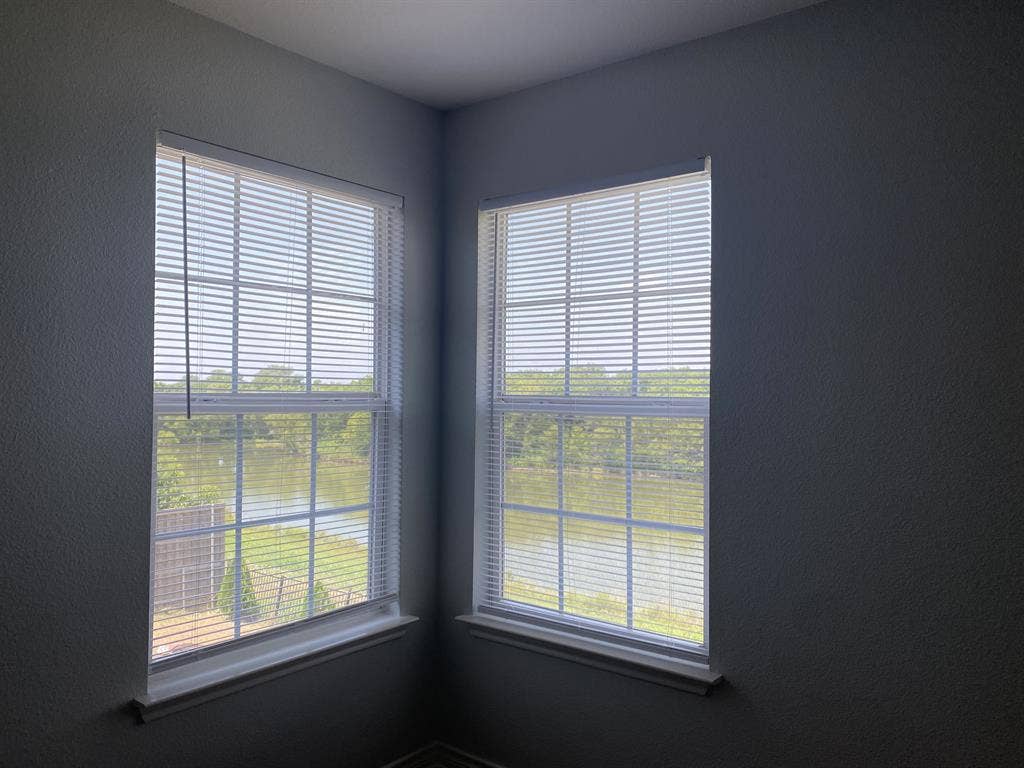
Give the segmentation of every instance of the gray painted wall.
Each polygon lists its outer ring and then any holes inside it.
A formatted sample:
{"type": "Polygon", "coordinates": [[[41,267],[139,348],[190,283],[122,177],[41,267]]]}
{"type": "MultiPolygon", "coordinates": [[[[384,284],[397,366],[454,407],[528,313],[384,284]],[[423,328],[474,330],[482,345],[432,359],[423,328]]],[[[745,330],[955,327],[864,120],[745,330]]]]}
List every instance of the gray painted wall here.
{"type": "Polygon", "coordinates": [[[906,766],[1019,765],[1024,763],[1024,544],[1021,415],[1024,410],[1024,296],[1022,14],[1008,3],[837,1],[455,112],[446,122],[444,438],[439,607],[449,696],[443,739],[511,766],[906,766]],[[713,663],[729,678],[726,687],[707,699],[469,637],[450,617],[471,608],[476,205],[480,199],[658,167],[709,151],[714,157],[713,378],[710,505],[710,620],[713,663]]]}
{"type": "Polygon", "coordinates": [[[435,731],[424,697],[433,695],[437,399],[442,115],[163,2],[4,2],[0,3],[0,185],[0,328],[4,328],[0,390],[0,467],[0,766],[376,766],[424,744],[435,731]],[[151,416],[154,148],[156,130],[166,129],[403,194],[407,205],[407,332],[402,596],[406,610],[425,618],[403,640],[292,675],[146,725],[139,725],[126,704],[146,686],[151,416]]]}

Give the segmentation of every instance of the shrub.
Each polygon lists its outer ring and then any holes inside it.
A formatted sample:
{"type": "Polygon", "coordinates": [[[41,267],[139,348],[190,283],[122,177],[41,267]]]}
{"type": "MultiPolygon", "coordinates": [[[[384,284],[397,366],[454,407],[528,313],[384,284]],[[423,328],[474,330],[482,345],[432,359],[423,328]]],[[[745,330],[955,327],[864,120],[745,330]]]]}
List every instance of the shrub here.
{"type": "MultiPolygon", "coordinates": [[[[243,560],[241,564],[241,586],[240,607],[242,621],[256,621],[261,616],[256,594],[248,568],[243,560]]],[[[235,608],[234,598],[235,594],[236,560],[231,560],[228,564],[216,598],[216,607],[229,617],[233,617],[235,608]]]]}
{"type": "Polygon", "coordinates": [[[328,589],[321,582],[317,581],[314,585],[313,595],[314,599],[314,611],[319,614],[333,610],[335,606],[332,600],[328,589]]]}

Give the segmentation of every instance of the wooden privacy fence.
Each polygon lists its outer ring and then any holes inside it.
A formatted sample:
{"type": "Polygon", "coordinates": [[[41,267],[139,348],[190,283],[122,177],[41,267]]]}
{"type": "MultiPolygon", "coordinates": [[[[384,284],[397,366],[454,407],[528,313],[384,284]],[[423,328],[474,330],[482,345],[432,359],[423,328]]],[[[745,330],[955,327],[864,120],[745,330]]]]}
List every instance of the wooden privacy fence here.
{"type": "MultiPolygon", "coordinates": [[[[154,611],[173,610],[196,612],[213,609],[225,572],[225,532],[219,531],[206,534],[155,541],[154,564],[153,605],[154,611]]],[[[224,504],[209,504],[177,509],[156,511],[155,534],[206,528],[221,525],[225,522],[226,508],[224,504]]]]}
{"type": "MultiPolygon", "coordinates": [[[[225,550],[225,531],[212,532],[155,541],[153,599],[154,611],[204,612],[226,608],[217,605],[229,564],[225,550]]],[[[250,584],[252,602],[250,620],[291,620],[305,616],[309,595],[308,580],[293,573],[253,568],[243,559],[243,566],[250,584]]],[[[221,526],[225,523],[226,508],[225,504],[209,504],[156,512],[156,535],[221,526]]],[[[314,600],[317,613],[363,602],[366,598],[364,590],[337,588],[316,580],[314,584],[314,600]]],[[[248,605],[243,595],[243,607],[248,605]]]]}

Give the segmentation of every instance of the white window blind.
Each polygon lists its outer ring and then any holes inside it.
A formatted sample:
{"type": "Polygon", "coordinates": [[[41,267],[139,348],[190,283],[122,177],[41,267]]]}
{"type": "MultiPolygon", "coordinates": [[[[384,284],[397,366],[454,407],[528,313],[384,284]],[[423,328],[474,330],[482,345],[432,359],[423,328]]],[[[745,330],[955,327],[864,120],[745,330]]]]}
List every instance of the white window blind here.
{"type": "Polygon", "coordinates": [[[710,386],[711,177],[709,161],[703,172],[481,212],[479,225],[478,454],[478,544],[481,554],[476,593],[477,609],[639,646],[652,645],[699,657],[706,655],[705,591],[708,417],[710,386]]]}
{"type": "Polygon", "coordinates": [[[156,156],[153,510],[151,553],[151,662],[156,666],[202,653],[213,647],[335,611],[385,610],[397,597],[401,360],[402,199],[324,177],[212,147],[209,157],[193,151],[197,143],[182,139],[185,147],[159,145],[156,156]]]}

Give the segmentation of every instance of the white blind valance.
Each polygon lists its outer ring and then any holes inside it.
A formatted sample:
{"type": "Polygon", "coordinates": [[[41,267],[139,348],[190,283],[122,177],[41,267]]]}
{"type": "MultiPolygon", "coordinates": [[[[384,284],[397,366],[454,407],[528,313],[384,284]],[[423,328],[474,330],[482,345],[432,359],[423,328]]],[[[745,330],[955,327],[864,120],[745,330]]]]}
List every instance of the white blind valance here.
{"type": "Polygon", "coordinates": [[[154,462],[152,548],[152,662],[161,662],[327,613],[386,605],[397,597],[399,426],[401,404],[402,208],[370,193],[364,199],[329,178],[280,166],[253,157],[252,167],[161,144],[156,153],[156,236],[154,354],[154,462]]]}
{"type": "Polygon", "coordinates": [[[478,610],[498,612],[637,644],[667,645],[700,655],[706,650],[705,575],[707,448],[710,377],[711,178],[709,165],[703,172],[481,212],[479,225],[478,466],[479,571],[476,593],[478,610]]]}

